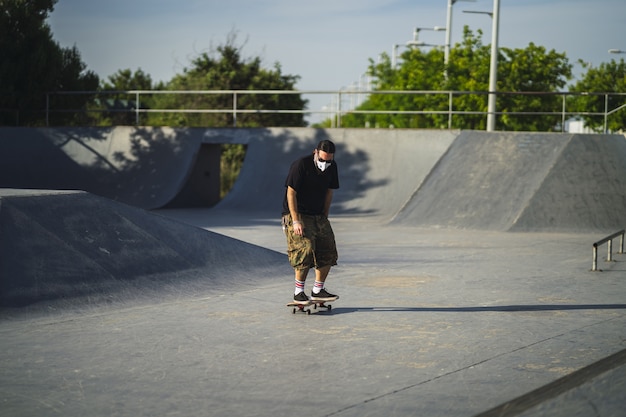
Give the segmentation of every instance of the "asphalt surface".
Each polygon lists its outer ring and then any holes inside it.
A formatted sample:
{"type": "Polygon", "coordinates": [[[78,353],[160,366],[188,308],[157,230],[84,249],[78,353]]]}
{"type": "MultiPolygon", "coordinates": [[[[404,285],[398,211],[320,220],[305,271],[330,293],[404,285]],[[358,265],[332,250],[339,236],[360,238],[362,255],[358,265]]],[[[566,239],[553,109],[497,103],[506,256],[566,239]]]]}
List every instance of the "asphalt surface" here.
{"type": "MultiPolygon", "coordinates": [[[[2,361],[0,410],[4,416],[156,415],[272,415],[351,416],[384,415],[469,416],[483,413],[537,390],[541,402],[522,401],[511,415],[538,416],[624,416],[626,369],[618,359],[604,372],[559,385],[567,388],[543,393],[542,388],[625,349],[626,301],[624,255],[616,255],[615,263],[600,262],[604,272],[590,272],[593,234],[514,233],[442,230],[380,225],[368,219],[333,218],[340,252],[340,263],[331,273],[327,287],[341,296],[330,312],[294,315],[284,304],[289,301],[293,283],[289,266],[281,276],[263,277],[238,291],[214,290],[188,294],[180,287],[178,296],[121,305],[94,305],[76,312],[67,310],[8,317],[0,322],[2,361]]],[[[284,241],[278,220],[199,210],[177,210],[158,213],[191,223],[200,223],[218,233],[281,252],[284,241]]]]}

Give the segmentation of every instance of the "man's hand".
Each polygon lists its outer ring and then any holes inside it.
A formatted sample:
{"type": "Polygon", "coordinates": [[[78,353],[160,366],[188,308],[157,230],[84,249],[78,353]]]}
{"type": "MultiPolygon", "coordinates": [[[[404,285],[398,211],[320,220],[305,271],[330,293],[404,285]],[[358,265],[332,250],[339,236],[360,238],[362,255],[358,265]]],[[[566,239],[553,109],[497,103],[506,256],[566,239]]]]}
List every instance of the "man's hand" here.
{"type": "Polygon", "coordinates": [[[288,186],[287,191],[287,200],[292,220],[293,225],[294,233],[299,236],[304,236],[304,226],[302,222],[298,220],[297,205],[297,193],[292,187],[288,186]]]}
{"type": "Polygon", "coordinates": [[[298,235],[299,236],[303,236],[304,234],[304,227],[301,221],[293,221],[293,226],[294,234],[298,235]]]}

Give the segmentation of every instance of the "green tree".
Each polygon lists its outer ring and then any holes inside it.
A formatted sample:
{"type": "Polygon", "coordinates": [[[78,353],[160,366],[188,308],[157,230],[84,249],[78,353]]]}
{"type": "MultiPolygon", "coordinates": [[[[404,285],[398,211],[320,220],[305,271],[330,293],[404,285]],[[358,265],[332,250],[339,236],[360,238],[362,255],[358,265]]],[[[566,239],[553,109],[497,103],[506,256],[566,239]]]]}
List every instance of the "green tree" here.
{"type": "MultiPolygon", "coordinates": [[[[283,75],[280,66],[277,62],[272,69],[263,68],[261,59],[257,57],[248,59],[243,58],[241,52],[242,47],[235,44],[237,38],[231,33],[224,45],[218,46],[213,53],[202,53],[192,61],[192,68],[185,68],[183,74],[177,75],[165,86],[169,90],[295,90],[295,83],[299,80],[299,76],[283,75]]],[[[233,110],[233,94],[162,94],[155,98],[155,108],[197,110],[210,109],[233,110]]],[[[307,103],[299,94],[238,94],[237,99],[237,109],[246,110],[305,110],[307,103]]],[[[150,118],[152,124],[176,126],[209,126],[216,127],[233,126],[233,112],[226,113],[176,113],[156,115],[150,118]]],[[[237,127],[287,126],[295,127],[305,126],[304,115],[297,113],[239,113],[237,117],[237,127]]]]}
{"type": "MultiPolygon", "coordinates": [[[[451,48],[448,66],[443,65],[443,52],[437,48],[426,52],[416,48],[401,54],[403,62],[398,69],[392,68],[389,57],[384,54],[380,62],[375,64],[370,60],[369,74],[376,78],[375,90],[406,91],[439,91],[435,94],[374,94],[357,110],[385,110],[390,114],[373,115],[351,114],[342,118],[342,126],[387,126],[419,128],[442,128],[448,126],[448,112],[450,99],[446,91],[469,92],[453,95],[452,100],[452,110],[466,113],[453,115],[451,128],[484,129],[486,125],[485,113],[487,109],[490,57],[490,46],[482,45],[482,31],[476,35],[465,27],[463,41],[451,48]],[[393,111],[435,111],[439,114],[394,114],[393,111]]],[[[564,55],[530,43],[526,49],[499,48],[497,88],[499,92],[556,92],[563,87],[571,76],[571,66],[564,55]]],[[[556,116],[511,116],[510,112],[551,112],[560,110],[561,98],[553,94],[505,94],[498,96],[497,111],[506,113],[497,118],[497,129],[543,131],[554,129],[560,118],[556,116]]]]}
{"type": "Polygon", "coordinates": [[[246,153],[246,148],[244,145],[234,144],[223,144],[221,147],[220,172],[220,197],[222,198],[228,194],[239,175],[246,153]]]}
{"type": "MultiPolygon", "coordinates": [[[[450,50],[449,62],[446,72],[447,78],[445,82],[445,89],[452,91],[473,92],[488,91],[489,80],[491,48],[482,44],[482,31],[478,31],[477,37],[465,26],[462,43],[456,45],[450,50]]],[[[487,112],[488,96],[484,94],[461,94],[453,97],[453,110],[468,112],[487,112]]],[[[453,127],[467,129],[484,129],[486,125],[486,116],[479,114],[458,114],[453,116],[453,127]]],[[[438,108],[442,110],[447,109],[447,105],[438,108]]]]}
{"type": "Polygon", "coordinates": [[[116,90],[120,91],[125,90],[150,90],[153,88],[151,76],[144,72],[140,68],[133,72],[129,69],[119,70],[114,74],[108,77],[107,80],[101,83],[101,90],[116,90]]]}
{"type": "Polygon", "coordinates": [[[377,64],[370,58],[369,74],[375,77],[373,82],[375,91],[381,91],[381,93],[371,95],[357,110],[389,110],[389,113],[371,114],[350,113],[342,117],[341,123],[342,127],[386,127],[393,126],[399,128],[421,128],[433,126],[433,115],[397,113],[394,111],[418,111],[432,106],[436,99],[429,95],[402,93],[409,90],[417,91],[431,90],[442,81],[443,65],[431,65],[438,62],[443,56],[440,51],[432,50],[426,53],[416,48],[402,54],[403,64],[397,69],[393,68],[390,56],[383,52],[377,64]]]}
{"type": "MultiPolygon", "coordinates": [[[[162,89],[173,91],[198,90],[294,90],[299,76],[283,75],[280,66],[277,62],[272,69],[263,68],[260,57],[246,59],[242,58],[242,46],[237,46],[235,34],[230,34],[225,44],[217,47],[212,53],[203,53],[191,61],[191,68],[185,68],[182,74],[177,75],[162,89]]],[[[185,94],[173,93],[154,96],[152,103],[154,109],[182,109],[189,110],[218,109],[227,110],[227,113],[150,113],[147,124],[188,127],[230,127],[234,125],[232,110],[233,104],[233,94],[185,94]]],[[[306,110],[307,101],[302,99],[300,94],[237,94],[237,109],[250,110],[306,110]]],[[[237,115],[237,127],[264,127],[268,126],[297,127],[305,127],[304,115],[300,113],[269,113],[241,113],[237,115]]],[[[221,193],[223,197],[231,188],[239,174],[245,155],[245,146],[236,144],[223,144],[222,148],[221,169],[221,193]]]]}
{"type": "MultiPolygon", "coordinates": [[[[566,86],[572,75],[571,70],[573,66],[569,63],[565,53],[558,53],[554,50],[548,51],[543,47],[531,43],[524,49],[518,49],[500,48],[501,58],[498,65],[498,91],[521,93],[528,93],[522,94],[499,95],[497,101],[497,110],[505,113],[516,112],[559,112],[562,108],[562,96],[555,94],[536,94],[540,92],[556,93],[566,86]]],[[[550,131],[559,126],[561,119],[561,115],[514,115],[504,114],[499,119],[499,128],[516,131],[522,130],[529,131],[550,131]]]]}
{"type": "MultiPolygon", "coordinates": [[[[67,91],[94,90],[98,87],[98,76],[94,73],[87,70],[76,47],[62,48],[53,40],[50,28],[46,21],[49,13],[53,11],[57,0],[0,0],[0,79],[2,83],[0,90],[0,125],[45,125],[46,93],[67,91]]],[[[49,104],[52,109],[82,108],[93,98],[83,95],[52,95],[49,104]]],[[[67,113],[53,113],[50,120],[51,124],[72,124],[85,118],[85,114],[67,113]]]]}
{"type": "MultiPolygon", "coordinates": [[[[606,95],[602,93],[626,93],[626,62],[622,58],[620,61],[612,60],[608,63],[602,63],[599,67],[594,67],[589,64],[579,61],[587,71],[584,76],[569,90],[573,92],[588,93],[599,93],[597,94],[587,94],[574,96],[568,103],[569,110],[584,113],[604,113],[605,109],[614,112],[607,117],[607,129],[614,131],[623,130],[626,126],[626,111],[624,107],[626,100],[624,95],[606,95]]],[[[587,126],[598,131],[602,131],[604,127],[604,116],[583,115],[582,118],[587,126]]]]}
{"type": "MultiPolygon", "coordinates": [[[[132,125],[137,124],[135,112],[134,111],[138,106],[143,109],[150,108],[154,97],[145,94],[139,95],[123,93],[116,93],[122,91],[141,90],[153,90],[153,85],[151,76],[145,73],[140,68],[133,72],[129,69],[119,70],[114,74],[108,77],[106,81],[101,81],[100,91],[103,92],[99,95],[98,104],[100,109],[104,108],[106,110],[101,117],[100,125],[132,125]]],[[[140,118],[138,125],[144,124],[140,118]]]]}

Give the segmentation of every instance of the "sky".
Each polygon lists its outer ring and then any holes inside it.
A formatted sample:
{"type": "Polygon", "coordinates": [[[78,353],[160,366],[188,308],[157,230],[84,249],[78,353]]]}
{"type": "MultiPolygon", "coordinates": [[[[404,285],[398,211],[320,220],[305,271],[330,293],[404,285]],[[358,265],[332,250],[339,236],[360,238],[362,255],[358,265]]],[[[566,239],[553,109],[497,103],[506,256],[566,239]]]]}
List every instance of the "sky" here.
{"type": "MultiPolygon", "coordinates": [[[[87,68],[105,79],[122,69],[141,69],[155,81],[167,81],[190,66],[193,59],[202,53],[211,53],[218,46],[225,44],[229,36],[235,34],[244,58],[260,57],[268,69],[279,63],[283,74],[300,76],[295,88],[306,91],[330,91],[366,87],[369,59],[377,60],[382,52],[392,55],[393,44],[404,45],[413,38],[415,28],[446,27],[448,0],[133,0],[59,0],[48,20],[55,40],[63,47],[77,47],[87,68]]],[[[609,49],[626,50],[626,0],[500,0],[499,47],[526,48],[530,42],[567,55],[576,75],[581,73],[580,59],[595,66],[626,57],[608,53],[609,49]]],[[[460,43],[464,25],[483,32],[483,44],[491,45],[492,20],[488,14],[464,13],[468,11],[492,12],[494,0],[456,0],[452,8],[451,44],[460,43]]],[[[326,110],[335,105],[331,94],[304,95],[313,111],[326,110]]],[[[445,42],[445,32],[424,30],[419,32],[419,41],[442,46],[445,42]]],[[[322,115],[313,115],[309,122],[319,121],[322,115]]]]}

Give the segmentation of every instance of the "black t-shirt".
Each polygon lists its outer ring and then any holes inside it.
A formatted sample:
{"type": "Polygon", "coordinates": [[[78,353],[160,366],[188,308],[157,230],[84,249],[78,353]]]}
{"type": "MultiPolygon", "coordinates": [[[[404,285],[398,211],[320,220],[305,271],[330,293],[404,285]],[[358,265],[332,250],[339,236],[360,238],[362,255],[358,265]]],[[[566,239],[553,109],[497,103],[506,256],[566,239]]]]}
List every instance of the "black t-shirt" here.
{"type": "Polygon", "coordinates": [[[302,214],[311,215],[319,215],[324,213],[324,208],[325,200],[328,189],[339,189],[337,164],[333,161],[331,165],[323,172],[315,165],[314,155],[310,155],[297,160],[292,164],[285,182],[285,192],[283,204],[283,214],[289,214],[289,209],[287,199],[287,187],[292,187],[297,193],[298,212],[302,214]]]}

